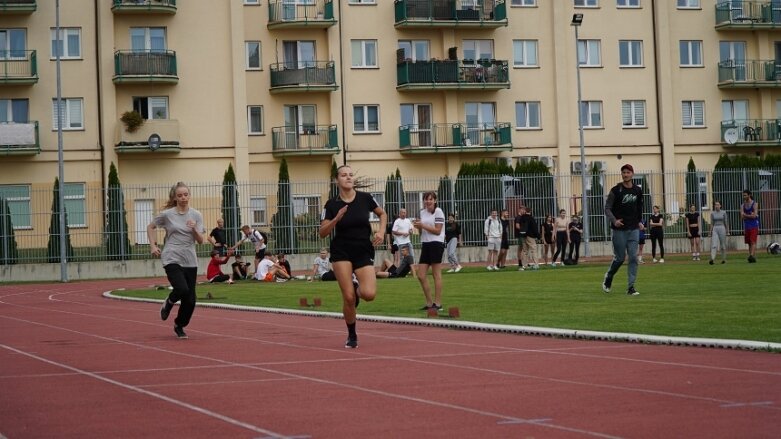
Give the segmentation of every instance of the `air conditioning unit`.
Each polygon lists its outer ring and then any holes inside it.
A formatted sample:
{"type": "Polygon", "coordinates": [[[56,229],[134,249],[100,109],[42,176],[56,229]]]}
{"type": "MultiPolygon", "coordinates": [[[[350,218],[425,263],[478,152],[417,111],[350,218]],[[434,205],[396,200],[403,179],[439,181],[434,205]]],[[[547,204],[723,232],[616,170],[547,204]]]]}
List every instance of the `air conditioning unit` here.
{"type": "Polygon", "coordinates": [[[574,174],[578,174],[582,173],[582,165],[580,161],[572,161],[571,164],[571,172],[574,174]]]}
{"type": "Polygon", "coordinates": [[[599,172],[605,172],[607,169],[607,165],[606,161],[593,161],[592,164],[592,168],[594,168],[599,172]]]}
{"type": "Polygon", "coordinates": [[[539,161],[549,168],[553,168],[554,166],[554,161],[552,156],[539,156],[539,161]]]}

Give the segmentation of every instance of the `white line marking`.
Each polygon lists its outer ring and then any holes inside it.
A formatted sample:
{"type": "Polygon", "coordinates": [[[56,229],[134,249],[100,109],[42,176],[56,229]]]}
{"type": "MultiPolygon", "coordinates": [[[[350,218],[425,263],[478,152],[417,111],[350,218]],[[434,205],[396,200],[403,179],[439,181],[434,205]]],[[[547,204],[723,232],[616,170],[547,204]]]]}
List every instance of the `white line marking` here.
{"type": "Polygon", "coordinates": [[[774,405],[774,401],[763,401],[761,402],[751,402],[739,403],[723,404],[719,407],[728,408],[740,407],[763,406],[769,406],[774,405]]]}
{"type": "Polygon", "coordinates": [[[194,386],[205,386],[227,384],[233,384],[256,383],[265,382],[288,381],[295,380],[292,378],[271,378],[267,379],[230,380],[216,381],[185,382],[181,383],[169,383],[157,384],[137,385],[141,388],[152,388],[171,387],[194,386]]]}

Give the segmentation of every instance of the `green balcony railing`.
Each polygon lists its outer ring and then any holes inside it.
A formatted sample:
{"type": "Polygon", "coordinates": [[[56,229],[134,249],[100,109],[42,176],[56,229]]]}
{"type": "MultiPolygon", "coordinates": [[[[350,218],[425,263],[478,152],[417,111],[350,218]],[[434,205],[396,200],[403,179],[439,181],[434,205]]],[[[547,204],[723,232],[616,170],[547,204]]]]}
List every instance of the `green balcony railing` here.
{"type": "Polygon", "coordinates": [[[781,146],[781,119],[736,119],[736,120],[721,121],[721,134],[722,144],[748,145],[776,145],[781,146]]]}
{"type": "Polygon", "coordinates": [[[268,2],[269,16],[267,28],[269,29],[291,27],[320,27],[320,28],[333,26],[336,22],[334,15],[333,0],[271,0],[268,2]]]}
{"type": "Polygon", "coordinates": [[[285,126],[272,128],[272,153],[276,155],[304,155],[339,154],[338,133],[336,125],[304,125],[302,126],[285,126]]]}
{"type": "Polygon", "coordinates": [[[718,63],[719,87],[781,87],[781,60],[728,60],[718,63]]]}
{"type": "Polygon", "coordinates": [[[335,76],[335,69],[334,62],[330,61],[314,61],[310,62],[287,62],[272,64],[270,67],[271,73],[270,78],[272,91],[301,91],[334,90],[337,88],[335,76]]]}
{"type": "Polygon", "coordinates": [[[512,132],[510,123],[500,122],[496,123],[439,123],[424,125],[403,125],[399,127],[399,147],[404,152],[430,152],[434,151],[449,152],[461,152],[493,150],[504,150],[512,147],[512,132]]]}
{"type": "Polygon", "coordinates": [[[37,65],[37,52],[34,50],[0,50],[0,85],[5,84],[32,84],[38,82],[37,65]]]}
{"type": "Polygon", "coordinates": [[[429,27],[498,27],[507,25],[507,19],[506,4],[504,0],[483,0],[473,3],[460,0],[396,0],[394,4],[395,12],[395,27],[404,27],[424,26],[429,27]]]}
{"type": "Polygon", "coordinates": [[[111,8],[114,13],[151,13],[176,14],[177,6],[176,0],[112,0],[112,6],[111,8]]]}
{"type": "Polygon", "coordinates": [[[34,12],[37,8],[37,0],[0,0],[0,14],[28,14],[34,12]]]}
{"type": "Polygon", "coordinates": [[[121,50],[115,52],[115,70],[114,83],[121,83],[125,82],[129,83],[148,82],[172,83],[178,82],[176,52],[171,50],[159,51],[143,51],[121,50]]]}
{"type": "Polygon", "coordinates": [[[36,154],[40,153],[39,133],[37,120],[24,123],[4,122],[0,122],[0,155],[15,155],[36,154]]]}
{"type": "Polygon", "coordinates": [[[715,20],[717,29],[764,29],[781,28],[781,1],[777,0],[765,1],[731,1],[721,1],[715,4],[715,20]]]}
{"type": "Polygon", "coordinates": [[[397,63],[397,88],[489,88],[493,89],[506,88],[510,86],[507,60],[478,60],[476,63],[470,60],[463,62],[455,60],[432,60],[430,61],[405,61],[397,63]]]}

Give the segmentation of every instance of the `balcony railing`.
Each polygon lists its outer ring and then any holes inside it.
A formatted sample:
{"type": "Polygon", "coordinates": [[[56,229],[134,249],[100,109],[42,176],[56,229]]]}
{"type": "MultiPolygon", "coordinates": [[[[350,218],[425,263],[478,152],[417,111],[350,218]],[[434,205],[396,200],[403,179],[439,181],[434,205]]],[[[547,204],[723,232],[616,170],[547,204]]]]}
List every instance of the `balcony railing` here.
{"type": "Polygon", "coordinates": [[[774,145],[781,146],[781,119],[738,119],[721,122],[721,139],[723,145],[729,145],[733,144],[737,145],[752,146],[761,145],[770,146],[774,145]]]}
{"type": "Polygon", "coordinates": [[[335,69],[333,61],[314,61],[299,63],[295,62],[279,63],[270,65],[271,75],[271,92],[274,93],[307,91],[332,91],[337,89],[335,78],[335,69]]]}
{"type": "Polygon", "coordinates": [[[269,20],[267,26],[268,29],[305,27],[322,28],[333,26],[336,22],[332,0],[270,0],[268,4],[269,12],[269,20]]]}
{"type": "Polygon", "coordinates": [[[399,127],[399,143],[401,151],[406,153],[457,152],[479,152],[512,150],[512,132],[510,123],[500,122],[498,123],[453,123],[421,125],[404,125],[399,127]]]}
{"type": "Polygon", "coordinates": [[[115,150],[119,153],[133,153],[154,152],[158,153],[169,152],[179,152],[181,148],[180,145],[180,130],[178,120],[168,119],[153,119],[147,120],[134,132],[128,132],[122,122],[117,120],[115,136],[115,150]],[[150,138],[154,133],[160,137],[160,143],[158,148],[154,149],[150,147],[150,138]]]}
{"type": "Polygon", "coordinates": [[[176,54],[175,51],[168,50],[164,51],[134,51],[124,50],[115,52],[115,74],[112,81],[117,84],[122,83],[178,83],[176,54]]]}
{"type": "Polygon", "coordinates": [[[37,10],[37,0],[0,0],[0,15],[5,14],[29,14],[37,10]]]}
{"type": "Polygon", "coordinates": [[[33,84],[38,82],[37,65],[37,55],[35,50],[0,50],[0,85],[7,84],[7,85],[20,84],[33,84]]]}
{"type": "Polygon", "coordinates": [[[508,24],[505,0],[485,0],[478,2],[459,0],[395,0],[395,26],[399,28],[423,26],[428,27],[460,27],[497,28],[508,24]]]}
{"type": "Polygon", "coordinates": [[[731,0],[716,3],[715,8],[715,28],[718,29],[746,30],[761,29],[781,29],[781,4],[777,0],[767,1],[737,1],[731,0]]]}
{"type": "Polygon", "coordinates": [[[112,0],[112,11],[116,14],[122,14],[126,13],[131,14],[175,14],[177,10],[176,0],[112,0]]]}
{"type": "Polygon", "coordinates": [[[30,155],[40,153],[40,148],[38,126],[38,121],[31,121],[26,123],[0,122],[0,155],[30,155]]]}
{"type": "Polygon", "coordinates": [[[718,85],[722,88],[759,87],[773,88],[781,86],[781,60],[728,60],[718,63],[719,79],[718,85]]]}
{"type": "Polygon", "coordinates": [[[462,62],[455,60],[434,60],[430,61],[404,61],[397,64],[397,89],[402,90],[427,89],[501,89],[510,87],[508,68],[508,61],[502,60],[478,60],[476,64],[468,60],[462,62]]]}
{"type": "Polygon", "coordinates": [[[338,142],[338,133],[336,125],[306,125],[302,126],[285,126],[272,128],[272,153],[276,156],[307,155],[321,155],[338,154],[340,150],[338,142]]]}

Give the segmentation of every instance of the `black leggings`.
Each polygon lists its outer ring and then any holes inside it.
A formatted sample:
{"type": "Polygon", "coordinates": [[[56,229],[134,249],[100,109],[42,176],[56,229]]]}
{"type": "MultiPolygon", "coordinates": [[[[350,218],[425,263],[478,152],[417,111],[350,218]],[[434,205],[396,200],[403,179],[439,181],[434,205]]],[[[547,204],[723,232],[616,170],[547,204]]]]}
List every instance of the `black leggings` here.
{"type": "Polygon", "coordinates": [[[582,239],[574,234],[570,235],[572,240],[569,245],[569,259],[577,262],[579,258],[579,251],[581,240],[582,239]],[[575,255],[573,260],[573,250],[575,255]]]}
{"type": "Polygon", "coordinates": [[[567,235],[566,231],[556,231],[556,251],[552,259],[552,263],[555,263],[560,254],[561,256],[561,260],[565,259],[566,255],[565,256],[566,251],[567,241],[567,235]]]}
{"type": "Polygon", "coordinates": [[[184,327],[188,325],[194,310],[196,302],[196,289],[197,267],[182,267],[177,264],[169,264],[164,267],[169,281],[173,288],[168,297],[169,303],[181,302],[175,322],[177,326],[184,327]]]}
{"type": "Polygon", "coordinates": [[[654,227],[652,227],[650,232],[650,236],[652,245],[652,258],[656,259],[656,251],[657,241],[658,241],[660,252],[660,258],[664,259],[664,233],[662,229],[654,227]]]}

